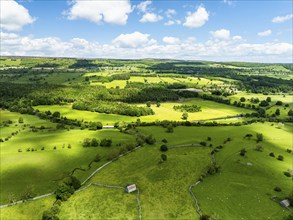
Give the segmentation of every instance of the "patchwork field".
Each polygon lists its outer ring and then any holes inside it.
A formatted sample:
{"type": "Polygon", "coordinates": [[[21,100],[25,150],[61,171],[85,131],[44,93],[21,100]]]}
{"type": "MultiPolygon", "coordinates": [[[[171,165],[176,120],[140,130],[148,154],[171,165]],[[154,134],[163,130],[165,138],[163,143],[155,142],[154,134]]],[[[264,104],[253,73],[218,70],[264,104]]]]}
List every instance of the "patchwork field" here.
{"type": "MultiPolygon", "coordinates": [[[[194,104],[202,107],[202,111],[194,113],[188,113],[188,120],[191,121],[204,120],[227,117],[228,116],[236,116],[245,113],[249,113],[253,111],[251,110],[245,109],[227,105],[205,100],[199,99],[187,99],[180,102],[171,102],[161,103],[160,107],[157,107],[154,103],[151,107],[155,113],[154,115],[135,117],[119,115],[111,114],[98,113],[94,112],[83,111],[72,109],[70,105],[56,106],[58,105],[50,106],[35,106],[34,108],[42,111],[46,111],[50,110],[52,112],[56,111],[60,112],[62,116],[72,119],[75,119],[87,121],[99,121],[106,125],[108,124],[110,125],[116,122],[120,121],[131,122],[135,122],[139,118],[143,122],[149,122],[157,120],[167,120],[182,121],[182,112],[176,111],[173,108],[174,105],[180,105],[185,104],[190,105],[194,104]],[[217,106],[215,109],[215,105],[217,106]]],[[[146,107],[142,103],[137,106],[141,106],[146,107]]]]}

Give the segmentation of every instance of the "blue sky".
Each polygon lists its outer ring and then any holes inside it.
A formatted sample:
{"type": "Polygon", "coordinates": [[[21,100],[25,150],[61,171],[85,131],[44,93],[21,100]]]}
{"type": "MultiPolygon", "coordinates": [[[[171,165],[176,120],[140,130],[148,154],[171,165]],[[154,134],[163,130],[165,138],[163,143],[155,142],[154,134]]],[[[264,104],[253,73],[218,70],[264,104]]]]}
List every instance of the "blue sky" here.
{"type": "Polygon", "coordinates": [[[63,56],[74,57],[121,58],[166,58],[200,60],[232,61],[273,62],[292,62],[292,33],[293,5],[292,1],[248,1],[244,0],[186,1],[164,0],[144,1],[114,0],[78,1],[74,0],[68,1],[57,0],[53,1],[33,0],[25,1],[1,0],[1,55],[63,56]]]}

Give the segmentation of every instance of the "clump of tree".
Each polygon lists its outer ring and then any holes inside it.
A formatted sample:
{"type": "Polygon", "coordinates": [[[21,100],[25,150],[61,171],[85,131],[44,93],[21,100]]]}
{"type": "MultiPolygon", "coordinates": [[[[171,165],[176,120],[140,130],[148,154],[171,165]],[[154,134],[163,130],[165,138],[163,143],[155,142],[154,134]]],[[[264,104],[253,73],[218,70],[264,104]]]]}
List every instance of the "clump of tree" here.
{"type": "Polygon", "coordinates": [[[74,192],[76,190],[80,188],[81,186],[81,184],[79,180],[74,176],[69,176],[65,178],[60,182],[59,182],[58,186],[55,192],[56,198],[57,200],[66,201],[67,201],[74,192]]]}
{"type": "Polygon", "coordinates": [[[195,112],[200,112],[201,110],[201,106],[198,106],[194,104],[192,105],[188,105],[184,104],[182,105],[177,105],[173,106],[173,108],[175,111],[186,112],[192,113],[195,112]]]}
{"type": "Polygon", "coordinates": [[[162,146],[161,144],[160,151],[164,152],[168,151],[168,149],[167,145],[163,144],[162,146]]]}

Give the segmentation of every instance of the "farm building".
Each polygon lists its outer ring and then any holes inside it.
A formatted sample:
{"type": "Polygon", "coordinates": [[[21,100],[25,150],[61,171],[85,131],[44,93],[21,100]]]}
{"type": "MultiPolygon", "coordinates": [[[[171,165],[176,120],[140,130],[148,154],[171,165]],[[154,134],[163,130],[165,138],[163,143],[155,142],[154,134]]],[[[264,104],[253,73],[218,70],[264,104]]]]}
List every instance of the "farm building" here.
{"type": "Polygon", "coordinates": [[[114,125],[107,125],[105,126],[101,127],[104,129],[114,129],[114,125]]]}
{"type": "Polygon", "coordinates": [[[125,188],[126,192],[130,193],[137,190],[136,185],[134,184],[128,184],[125,188]]]}
{"type": "Polygon", "coordinates": [[[283,199],[280,203],[281,206],[285,207],[289,207],[290,205],[290,203],[288,199],[284,200],[283,199]]]}

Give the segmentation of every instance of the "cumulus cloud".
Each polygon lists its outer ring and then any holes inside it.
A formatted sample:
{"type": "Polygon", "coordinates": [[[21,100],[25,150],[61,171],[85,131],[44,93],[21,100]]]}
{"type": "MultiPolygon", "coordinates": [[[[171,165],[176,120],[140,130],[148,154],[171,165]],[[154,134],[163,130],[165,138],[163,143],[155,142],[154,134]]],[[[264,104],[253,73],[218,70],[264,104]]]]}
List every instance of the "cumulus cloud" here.
{"type": "Polygon", "coordinates": [[[229,39],[230,37],[230,31],[226,29],[219,29],[221,30],[217,30],[213,32],[210,32],[213,37],[218,39],[225,40],[229,39]]]}
{"type": "Polygon", "coordinates": [[[145,34],[138,32],[134,32],[130,34],[121,34],[112,41],[114,44],[120,47],[135,47],[148,45],[155,44],[156,42],[155,40],[151,39],[149,39],[150,34],[145,34]]]}
{"type": "Polygon", "coordinates": [[[183,26],[185,26],[189,28],[198,28],[202,26],[207,22],[209,18],[209,14],[203,6],[201,6],[197,8],[197,9],[194,13],[188,12],[187,16],[185,18],[185,23],[184,21],[183,26]]]}
{"type": "Polygon", "coordinates": [[[131,4],[129,0],[120,0],[94,1],[80,1],[74,0],[73,4],[69,10],[65,12],[69,20],[81,19],[85,19],[98,24],[102,22],[113,24],[121,25],[125,25],[128,19],[128,15],[132,12],[131,4]]]}
{"type": "Polygon", "coordinates": [[[167,37],[165,37],[162,39],[164,43],[169,44],[176,44],[180,43],[180,40],[178,38],[166,36],[167,37]]]}
{"type": "Polygon", "coordinates": [[[168,18],[172,18],[173,15],[176,15],[177,11],[176,13],[176,10],[172,9],[168,9],[168,11],[167,9],[165,13],[168,18]]]}
{"type": "Polygon", "coordinates": [[[144,34],[139,32],[135,32],[131,34],[121,34],[110,43],[106,44],[100,44],[96,42],[92,42],[81,38],[75,38],[65,41],[55,37],[37,38],[30,36],[23,36],[12,33],[1,33],[1,55],[6,56],[10,55],[43,56],[83,57],[100,58],[127,58],[131,59],[146,58],[162,58],[179,59],[202,60],[229,61],[275,62],[292,62],[293,53],[292,55],[293,45],[289,43],[273,41],[261,44],[250,43],[239,41],[240,36],[229,37],[233,40],[219,40],[212,38],[205,42],[197,42],[194,38],[178,39],[170,37],[166,37],[163,44],[159,44],[153,39],[151,39],[149,34],[144,34]]]}
{"type": "Polygon", "coordinates": [[[278,16],[273,18],[272,21],[274,23],[282,23],[289,20],[293,19],[293,14],[287,14],[289,15],[282,16],[278,16]]]}
{"type": "Polygon", "coordinates": [[[0,27],[8,31],[19,31],[26,25],[31,24],[36,20],[29,13],[29,11],[24,7],[15,1],[11,0],[5,1],[0,0],[1,11],[0,15],[1,25],[0,27]]]}
{"type": "Polygon", "coordinates": [[[271,35],[272,32],[269,28],[268,30],[261,32],[260,31],[257,35],[261,37],[265,37],[271,35]]]}
{"type": "Polygon", "coordinates": [[[144,1],[137,5],[137,8],[142,12],[147,12],[148,8],[152,3],[152,1],[147,1],[149,0],[145,1],[144,1]]]}
{"type": "Polygon", "coordinates": [[[163,24],[166,26],[170,26],[172,25],[179,24],[177,25],[181,24],[181,21],[180,20],[169,20],[163,24]]]}
{"type": "Polygon", "coordinates": [[[154,13],[147,13],[145,14],[144,14],[142,18],[140,20],[141,23],[151,22],[152,23],[157,22],[163,19],[163,17],[154,13]]]}

